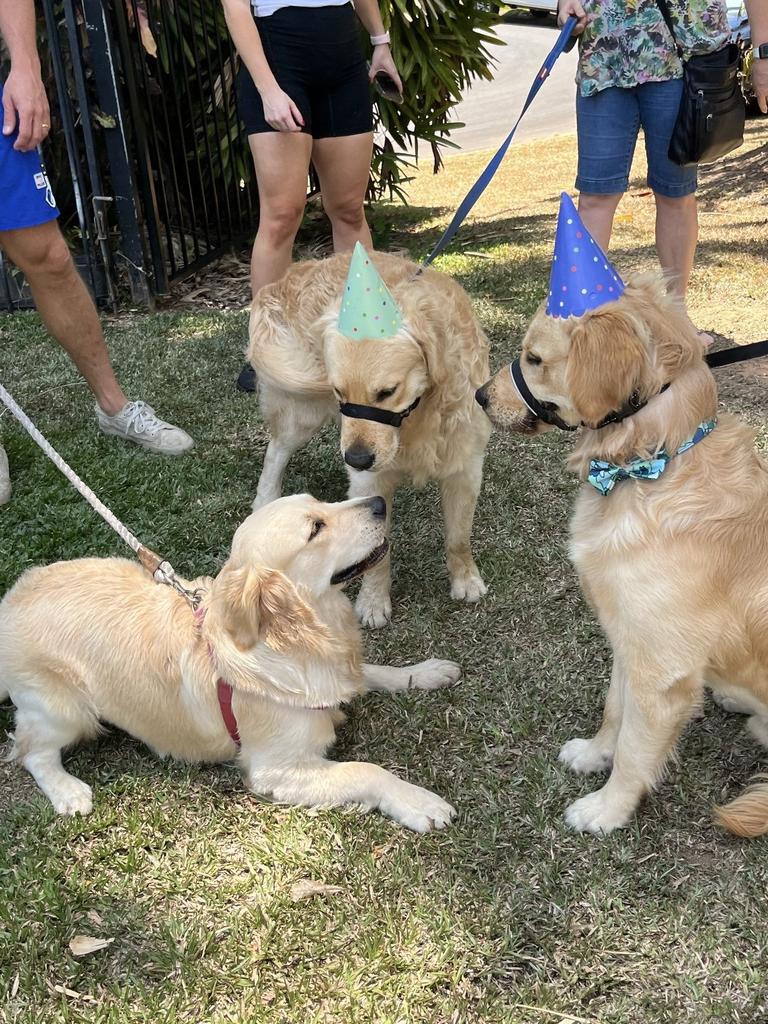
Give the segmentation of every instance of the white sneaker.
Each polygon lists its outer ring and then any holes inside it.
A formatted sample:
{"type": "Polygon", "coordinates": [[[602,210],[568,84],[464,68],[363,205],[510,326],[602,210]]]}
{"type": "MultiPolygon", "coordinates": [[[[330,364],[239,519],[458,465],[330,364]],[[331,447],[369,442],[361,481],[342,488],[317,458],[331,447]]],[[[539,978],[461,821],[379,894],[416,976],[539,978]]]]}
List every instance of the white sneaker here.
{"type": "Polygon", "coordinates": [[[10,478],[8,461],[6,453],[4,449],[0,446],[0,505],[7,503],[10,500],[12,489],[10,478]]]}
{"type": "Polygon", "coordinates": [[[102,432],[107,435],[125,438],[155,453],[170,455],[180,455],[194,447],[193,439],[183,430],[160,419],[155,413],[154,409],[142,401],[128,402],[115,416],[108,416],[97,404],[96,411],[97,421],[102,432]]]}

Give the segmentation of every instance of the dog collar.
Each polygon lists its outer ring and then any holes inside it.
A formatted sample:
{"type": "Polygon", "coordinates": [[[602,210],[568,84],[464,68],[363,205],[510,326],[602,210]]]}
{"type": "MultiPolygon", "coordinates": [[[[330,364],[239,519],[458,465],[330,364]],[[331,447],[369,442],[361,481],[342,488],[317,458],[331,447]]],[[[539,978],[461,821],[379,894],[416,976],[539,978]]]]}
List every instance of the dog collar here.
{"type": "Polygon", "coordinates": [[[241,746],[241,740],[237,721],[232,708],[232,701],[233,691],[231,685],[221,678],[217,678],[217,696],[222,718],[226,727],[227,731],[239,750],[241,746]]]}
{"type": "Polygon", "coordinates": [[[401,412],[395,412],[377,407],[350,403],[339,403],[339,408],[342,415],[351,418],[368,420],[399,428],[404,420],[416,409],[420,402],[422,396],[418,396],[411,405],[401,412]]]}
{"type": "MultiPolygon", "coordinates": [[[[229,735],[240,751],[241,741],[237,720],[232,707],[233,688],[223,677],[218,677],[216,683],[218,701],[222,719],[229,735]]],[[[208,610],[204,607],[197,607],[194,611],[194,620],[196,628],[200,633],[208,610]]],[[[305,710],[321,711],[328,710],[334,705],[320,705],[312,706],[307,705],[305,710]]],[[[206,642],[207,650],[211,664],[215,667],[214,651],[210,643],[206,642]]]]}
{"type": "MultiPolygon", "coordinates": [[[[237,721],[232,708],[233,688],[223,678],[219,677],[216,682],[217,690],[217,697],[221,715],[228,733],[239,750],[242,746],[237,721]]],[[[197,607],[194,612],[195,625],[200,633],[204,622],[207,611],[206,607],[197,607]]],[[[215,665],[212,644],[206,643],[207,649],[211,664],[215,665]]]]}
{"type": "Polygon", "coordinates": [[[623,466],[597,459],[591,459],[586,481],[604,496],[609,494],[617,482],[627,479],[650,480],[658,479],[672,458],[689,450],[712,432],[717,424],[718,419],[714,418],[701,423],[691,437],[670,454],[663,447],[650,459],[635,458],[623,466]]]}
{"type": "MultiPolygon", "coordinates": [[[[525,380],[518,356],[510,365],[510,371],[513,383],[520,397],[531,413],[539,419],[562,430],[570,432],[575,431],[578,427],[567,424],[554,412],[549,403],[542,402],[532,393],[525,380]]],[[[601,429],[606,426],[621,422],[638,412],[647,405],[651,398],[642,400],[640,394],[636,389],[629,397],[622,407],[607,414],[593,429],[601,429]]],[[[670,385],[669,381],[661,387],[654,397],[666,391],[670,385]]]]}
{"type": "Polygon", "coordinates": [[[532,414],[544,422],[557,427],[562,430],[570,432],[575,431],[578,427],[567,424],[554,412],[549,403],[543,403],[539,401],[529,388],[523,374],[518,356],[510,365],[510,372],[513,383],[521,399],[532,414]]]}

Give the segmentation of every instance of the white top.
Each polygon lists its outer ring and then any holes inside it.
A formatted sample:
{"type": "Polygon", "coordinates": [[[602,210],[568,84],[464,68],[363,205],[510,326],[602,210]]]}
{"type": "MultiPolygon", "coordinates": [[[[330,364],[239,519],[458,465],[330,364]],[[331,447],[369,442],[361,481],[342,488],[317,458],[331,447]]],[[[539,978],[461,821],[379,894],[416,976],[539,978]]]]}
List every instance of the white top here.
{"type": "Polygon", "coordinates": [[[342,6],[349,2],[349,0],[251,0],[255,17],[266,17],[274,14],[277,10],[287,7],[318,8],[329,6],[342,6]]]}

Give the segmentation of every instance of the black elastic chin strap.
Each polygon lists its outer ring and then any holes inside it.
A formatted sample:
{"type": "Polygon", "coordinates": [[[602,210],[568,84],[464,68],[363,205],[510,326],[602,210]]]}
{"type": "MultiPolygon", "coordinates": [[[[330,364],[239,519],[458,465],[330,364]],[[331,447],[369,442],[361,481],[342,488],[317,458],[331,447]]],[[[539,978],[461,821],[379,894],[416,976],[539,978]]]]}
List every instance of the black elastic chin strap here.
{"type": "MultiPolygon", "coordinates": [[[[531,413],[539,419],[562,430],[572,432],[578,428],[564,422],[547,403],[540,402],[527,386],[518,357],[510,365],[510,371],[513,382],[521,398],[531,413]]],[[[619,423],[633,415],[645,407],[650,399],[642,399],[638,391],[634,391],[621,408],[610,413],[591,429],[600,429],[609,425],[619,423]]],[[[660,395],[670,387],[669,381],[655,394],[660,395]]]]}
{"type": "MultiPolygon", "coordinates": [[[[522,400],[532,414],[542,421],[567,431],[573,431],[578,428],[568,425],[545,403],[541,403],[529,389],[524,379],[518,358],[509,365],[513,382],[522,400]]],[[[707,353],[704,360],[711,369],[768,356],[768,339],[741,346],[736,346],[713,353],[707,353]]],[[[610,413],[592,429],[598,429],[621,422],[644,408],[652,398],[665,392],[670,386],[671,382],[666,382],[656,394],[647,399],[643,400],[636,389],[620,409],[610,413]]]]}
{"type": "Polygon", "coordinates": [[[399,428],[404,420],[415,410],[421,399],[419,395],[411,405],[401,412],[395,412],[377,407],[348,403],[339,403],[339,408],[342,415],[350,418],[363,419],[399,428]]]}
{"type": "Polygon", "coordinates": [[[511,377],[520,397],[528,409],[536,418],[565,431],[574,431],[578,428],[567,424],[556,414],[552,408],[548,408],[546,404],[540,402],[528,387],[523,375],[518,357],[510,365],[511,377]]]}

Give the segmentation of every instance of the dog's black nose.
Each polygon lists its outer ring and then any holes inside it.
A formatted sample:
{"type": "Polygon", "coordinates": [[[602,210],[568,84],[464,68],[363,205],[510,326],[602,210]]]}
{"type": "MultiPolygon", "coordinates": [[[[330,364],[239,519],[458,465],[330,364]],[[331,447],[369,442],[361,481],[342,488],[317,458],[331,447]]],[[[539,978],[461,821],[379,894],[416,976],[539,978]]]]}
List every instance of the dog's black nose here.
{"type": "Polygon", "coordinates": [[[486,409],[489,401],[488,394],[484,385],[478,389],[475,394],[475,399],[482,409],[486,409]]]}
{"type": "Polygon", "coordinates": [[[385,519],[387,514],[387,507],[385,499],[380,496],[375,496],[369,500],[369,506],[374,517],[378,519],[385,519]]]}
{"type": "Polygon", "coordinates": [[[345,462],[354,469],[362,471],[370,469],[373,465],[375,461],[375,455],[366,448],[360,445],[354,445],[345,451],[345,462]]]}

